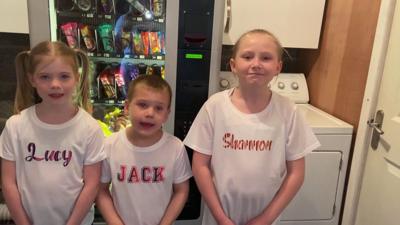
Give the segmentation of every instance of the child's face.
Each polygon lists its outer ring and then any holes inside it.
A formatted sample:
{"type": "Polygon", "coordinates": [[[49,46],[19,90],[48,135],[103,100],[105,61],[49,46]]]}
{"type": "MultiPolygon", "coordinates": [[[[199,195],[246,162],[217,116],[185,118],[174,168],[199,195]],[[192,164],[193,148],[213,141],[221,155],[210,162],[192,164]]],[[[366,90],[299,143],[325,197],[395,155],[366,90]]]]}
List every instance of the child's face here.
{"type": "Polygon", "coordinates": [[[148,138],[157,135],[161,128],[168,118],[170,110],[169,105],[169,95],[167,90],[159,90],[149,87],[144,84],[137,84],[135,88],[134,94],[130,102],[127,102],[125,106],[125,112],[129,115],[132,125],[134,134],[138,135],[140,137],[146,137],[148,138]]]}
{"type": "Polygon", "coordinates": [[[73,104],[73,95],[78,79],[72,68],[71,63],[67,58],[59,57],[54,58],[49,56],[40,56],[40,63],[37,65],[33,74],[29,74],[30,81],[32,85],[36,90],[38,94],[41,98],[43,104],[66,106],[66,104],[73,104]]]}
{"type": "Polygon", "coordinates": [[[241,86],[263,86],[261,87],[267,86],[270,81],[279,73],[282,67],[282,63],[278,54],[278,47],[271,37],[266,34],[255,33],[244,36],[239,45],[236,55],[230,62],[232,72],[237,75],[241,86]]]}

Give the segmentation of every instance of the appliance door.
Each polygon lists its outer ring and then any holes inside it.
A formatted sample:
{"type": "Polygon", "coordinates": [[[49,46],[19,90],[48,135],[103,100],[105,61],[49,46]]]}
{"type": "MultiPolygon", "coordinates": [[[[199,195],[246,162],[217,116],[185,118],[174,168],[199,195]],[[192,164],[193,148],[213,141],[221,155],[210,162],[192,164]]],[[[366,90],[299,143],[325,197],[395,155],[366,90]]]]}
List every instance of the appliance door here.
{"type": "Polygon", "coordinates": [[[317,150],[306,156],[306,175],[304,183],[302,187],[296,196],[285,210],[281,219],[283,224],[298,224],[293,221],[304,221],[325,220],[329,220],[333,217],[335,209],[335,202],[338,185],[338,180],[340,172],[340,167],[342,156],[342,152],[338,151],[319,151],[317,150]]]}

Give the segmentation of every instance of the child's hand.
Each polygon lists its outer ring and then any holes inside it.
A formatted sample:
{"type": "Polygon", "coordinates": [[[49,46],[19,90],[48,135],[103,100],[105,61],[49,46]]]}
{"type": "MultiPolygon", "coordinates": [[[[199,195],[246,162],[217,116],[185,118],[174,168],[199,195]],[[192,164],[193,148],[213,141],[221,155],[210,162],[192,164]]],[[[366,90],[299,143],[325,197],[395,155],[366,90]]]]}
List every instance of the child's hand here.
{"type": "Polygon", "coordinates": [[[218,222],[218,225],[235,225],[235,223],[231,220],[228,218],[226,218],[226,219],[220,222],[218,222]]]}
{"type": "Polygon", "coordinates": [[[266,222],[262,220],[259,216],[256,217],[247,222],[246,225],[270,225],[273,223],[266,222]]]}

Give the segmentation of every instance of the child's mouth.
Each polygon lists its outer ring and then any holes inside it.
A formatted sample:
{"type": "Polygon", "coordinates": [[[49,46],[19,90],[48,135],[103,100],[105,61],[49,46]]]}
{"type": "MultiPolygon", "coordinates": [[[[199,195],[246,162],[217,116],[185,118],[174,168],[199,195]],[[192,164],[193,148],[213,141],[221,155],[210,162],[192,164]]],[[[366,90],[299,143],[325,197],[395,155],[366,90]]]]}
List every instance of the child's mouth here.
{"type": "Polygon", "coordinates": [[[56,93],[54,94],[49,94],[50,97],[53,98],[57,99],[62,97],[64,95],[60,93],[61,94],[56,93]]]}
{"type": "Polygon", "coordinates": [[[150,128],[154,126],[154,124],[152,123],[144,122],[140,122],[140,126],[142,126],[144,128],[150,128]]]}

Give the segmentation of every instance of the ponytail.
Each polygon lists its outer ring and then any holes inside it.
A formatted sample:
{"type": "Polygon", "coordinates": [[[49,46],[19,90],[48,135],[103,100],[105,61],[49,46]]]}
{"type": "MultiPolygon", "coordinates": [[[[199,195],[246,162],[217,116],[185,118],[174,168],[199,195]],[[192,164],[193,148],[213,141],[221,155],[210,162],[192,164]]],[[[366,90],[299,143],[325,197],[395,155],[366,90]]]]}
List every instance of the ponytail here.
{"type": "Polygon", "coordinates": [[[22,51],[16,56],[15,63],[16,69],[17,85],[15,98],[14,105],[14,113],[16,114],[20,113],[23,109],[27,108],[39,102],[41,100],[37,94],[35,89],[33,88],[29,79],[29,73],[32,73],[29,59],[30,53],[29,51],[22,51]]]}
{"type": "Polygon", "coordinates": [[[76,100],[78,105],[90,113],[92,112],[92,106],[90,102],[90,98],[89,94],[90,88],[90,80],[89,75],[90,71],[89,66],[89,60],[86,54],[86,53],[79,49],[75,49],[75,50],[78,60],[81,64],[81,73],[79,81],[79,83],[77,91],[77,98],[76,100]]]}

